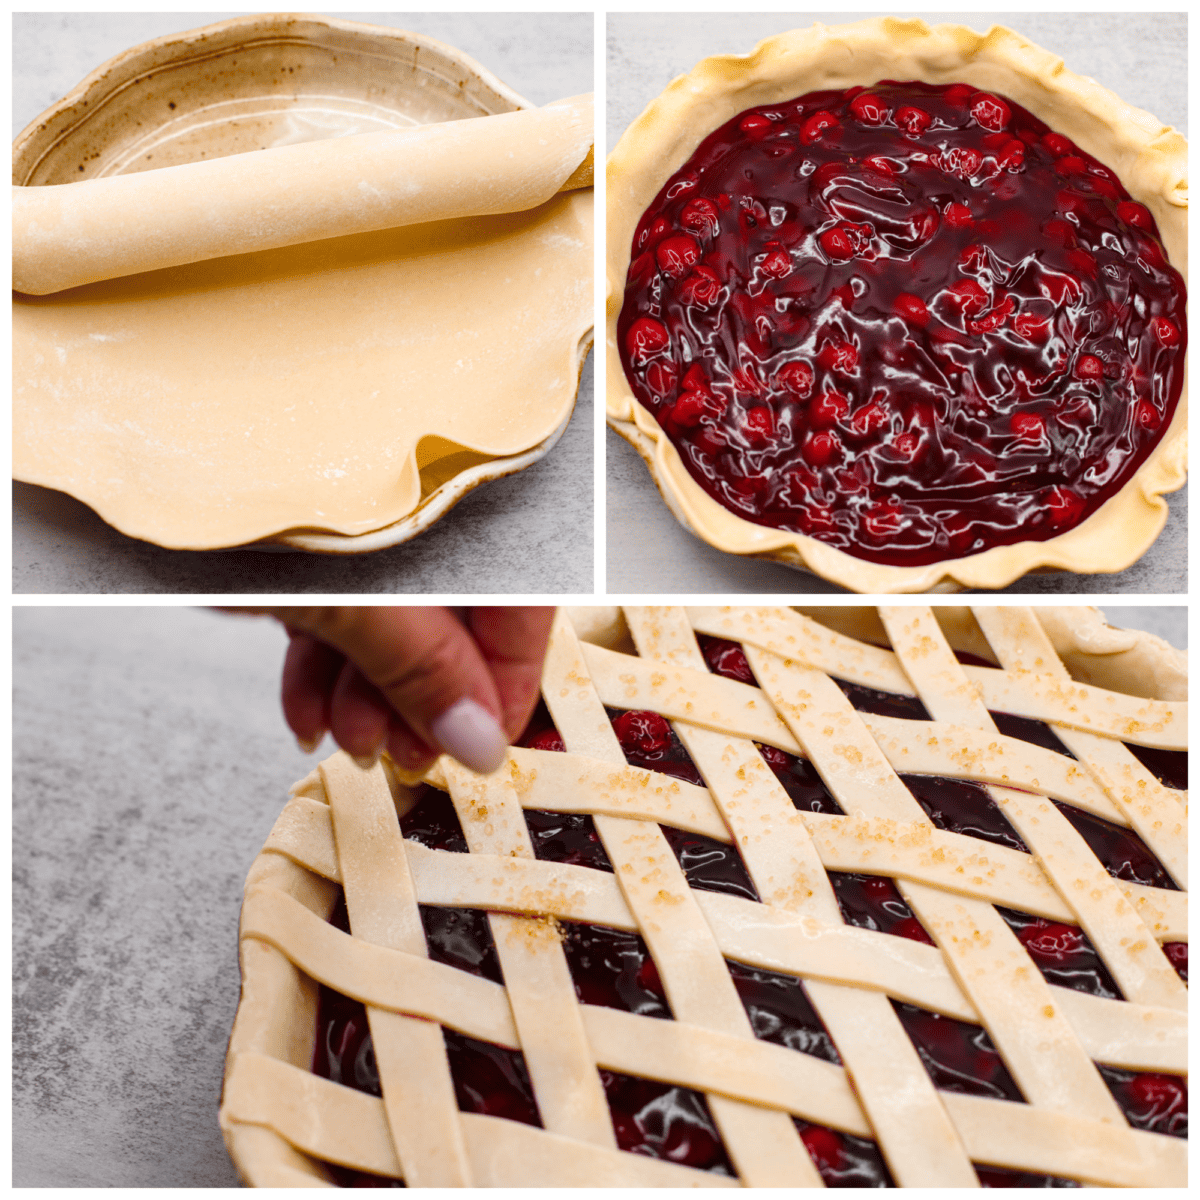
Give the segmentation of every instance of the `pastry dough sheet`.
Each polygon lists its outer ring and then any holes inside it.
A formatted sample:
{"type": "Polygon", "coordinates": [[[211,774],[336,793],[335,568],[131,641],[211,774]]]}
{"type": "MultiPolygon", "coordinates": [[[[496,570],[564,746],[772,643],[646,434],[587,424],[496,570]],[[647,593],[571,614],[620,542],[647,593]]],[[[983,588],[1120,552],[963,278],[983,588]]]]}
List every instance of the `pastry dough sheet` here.
{"type": "Polygon", "coordinates": [[[21,293],[43,295],[93,282],[216,258],[425,222],[530,210],[546,202],[566,183],[588,155],[593,139],[593,97],[584,95],[536,109],[287,146],[136,173],[54,186],[13,188],[13,288],[21,293]]]}
{"type": "Polygon", "coordinates": [[[574,402],[585,337],[592,324],[592,192],[551,192],[551,198],[531,211],[426,223],[211,260],[97,283],[42,298],[14,296],[14,476],[71,493],[127,534],[177,549],[237,546],[289,529],[314,528],[352,535],[381,528],[412,512],[421,498],[416,449],[422,437],[439,437],[481,454],[503,457],[537,446],[566,420],[574,402]]]}

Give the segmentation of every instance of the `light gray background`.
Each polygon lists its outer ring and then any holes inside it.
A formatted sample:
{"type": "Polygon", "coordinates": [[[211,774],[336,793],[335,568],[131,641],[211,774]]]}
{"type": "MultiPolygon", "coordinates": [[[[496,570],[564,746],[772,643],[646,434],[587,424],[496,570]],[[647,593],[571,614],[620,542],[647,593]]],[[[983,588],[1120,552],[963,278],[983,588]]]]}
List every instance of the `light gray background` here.
{"type": "MultiPolygon", "coordinates": [[[[225,1046],[238,997],[237,926],[244,877],[286,799],[286,788],[331,749],[328,740],[318,756],[302,756],[285,727],[276,695],[285,637],[272,622],[165,605],[157,608],[17,608],[13,615],[13,1186],[221,1186],[235,1183],[216,1122],[225,1046]]],[[[1111,623],[1153,632],[1186,647],[1186,608],[1105,608],[1111,623]]]]}
{"type": "MultiPolygon", "coordinates": [[[[842,588],[779,564],[728,556],[688,534],[663,505],[645,465],[630,445],[610,430],[606,434],[606,569],[608,594],[684,593],[693,594],[747,593],[778,594],[843,593],[842,588]]],[[[1063,57],[1069,69],[1096,79],[1130,103],[1146,110],[1187,135],[1187,14],[905,13],[928,21],[961,23],[981,31],[1000,23],[1063,57]]],[[[627,127],[673,78],[690,70],[702,58],[715,53],[747,53],[765,36],[815,22],[838,25],[879,13],[704,13],[681,18],[678,14],[610,14],[607,19],[607,154],[627,127]]],[[[1140,562],[1120,574],[1078,576],[1061,573],[1027,577],[1004,590],[1011,594],[1185,593],[1187,589],[1187,488],[1168,498],[1171,513],[1165,530],[1140,562]]]]}
{"type": "Polygon", "coordinates": [[[19,608],[14,611],[13,1186],[235,1186],[216,1121],[224,1052],[238,996],[237,923],[244,876],[286,800],[286,787],[311,769],[283,722],[277,698],[285,635],[273,622],[187,608],[19,608]]]}
{"type": "MultiPolygon", "coordinates": [[[[104,523],[91,509],[62,493],[25,484],[13,484],[13,592],[18,593],[473,593],[586,594],[593,592],[594,355],[588,356],[574,417],[560,443],[541,461],[525,471],[476,489],[430,530],[404,545],[373,554],[339,557],[293,553],[171,551],[125,537],[104,523]]],[[[593,19],[591,13],[363,14],[337,12],[339,18],[393,26],[432,36],[468,53],[527,99],[540,105],[593,87],[593,19]]],[[[13,136],[108,58],[151,38],[194,28],[237,14],[47,13],[13,15],[13,136]]]]}

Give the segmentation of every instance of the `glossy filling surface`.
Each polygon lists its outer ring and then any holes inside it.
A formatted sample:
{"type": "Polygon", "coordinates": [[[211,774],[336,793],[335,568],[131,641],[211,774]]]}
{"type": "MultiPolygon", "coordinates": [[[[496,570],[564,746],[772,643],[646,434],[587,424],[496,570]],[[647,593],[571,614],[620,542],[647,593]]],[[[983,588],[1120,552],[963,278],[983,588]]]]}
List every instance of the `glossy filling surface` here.
{"type": "Polygon", "coordinates": [[[617,335],[625,372],[636,399],[655,416],[700,488],[748,521],[807,535],[872,562],[917,566],[1024,540],[1045,540],[1077,525],[1126,484],[1166,430],[1181,394],[1186,336],[1183,278],[1168,264],[1152,214],[1128,195],[1115,173],[1014,102],[962,84],[942,86],[884,81],[870,88],[820,92],[744,112],[710,135],[665,185],[636,228],[617,335]]]}
{"type": "MultiPolygon", "coordinates": [[[[735,1174],[702,1093],[601,1070],[619,1148],[723,1174],[735,1174]]],[[[639,934],[563,921],[563,947],[579,1000],[669,1021],[673,1017],[654,963],[639,934]]],[[[893,1007],[937,1088],[1022,1103],[1023,1098],[984,1028],[893,1001],[893,1007]]],[[[796,978],[725,960],[756,1036],[840,1065],[837,1049],[796,978]]],[[[521,1053],[444,1031],[460,1110],[542,1124],[521,1053]]],[[[1119,1000],[1119,990],[1081,928],[998,909],[1049,983],[1119,1000]]],[[[364,1006],[322,987],[313,1072],[374,1095],[381,1094],[364,1006]]],[[[981,785],[918,775],[901,777],[937,827],[1024,851],[1024,844],[981,785]]],[[[1187,1082],[1175,1076],[1096,1066],[1129,1122],[1137,1128],[1184,1137],[1187,1125],[1187,1082]]],[[[421,906],[430,958],[500,983],[504,981],[485,912],[421,906]]],[[[794,1118],[795,1124],[827,1187],[893,1186],[886,1164],[875,1142],[794,1118]]],[[[830,879],[847,924],[932,943],[890,878],[831,871],[830,879]]],[[[608,715],[629,763],[702,785],[702,779],[667,720],[655,713],[611,709],[608,715]]],[[[691,887],[758,900],[756,890],[734,846],[662,826],[691,887]]],[[[529,810],[525,814],[537,858],[612,871],[590,816],[529,810]]],[[[1176,891],[1162,867],[1133,831],[1085,816],[1088,829],[1077,827],[1112,876],[1176,891]]],[[[405,837],[432,848],[467,853],[467,844],[449,795],[427,787],[400,823],[405,837]]],[[[761,745],[760,750],[799,810],[837,814],[842,810],[807,761],[761,745]]],[[[918,699],[838,682],[856,710],[916,720],[930,719],[918,699]]],[[[757,683],[739,645],[702,635],[699,643],[712,672],[744,683],[757,683]]],[[[1075,1187],[1075,1181],[977,1165],[980,1182],[991,1187],[1075,1187]]],[[[993,713],[1004,733],[1070,755],[1046,725],[1022,718],[993,713]]],[[[540,705],[521,744],[551,752],[565,749],[544,705],[540,705]]],[[[1171,787],[1186,783],[1186,753],[1158,752],[1156,774],[1171,787]]],[[[391,1182],[334,1167],[333,1175],[344,1186],[386,1186],[391,1182]]],[[[1179,942],[1165,948],[1178,973],[1187,979],[1187,945],[1179,942]]],[[[343,930],[349,928],[343,901],[330,919],[343,930]]],[[[1073,822],[1081,815],[1062,805],[1073,822]]]]}

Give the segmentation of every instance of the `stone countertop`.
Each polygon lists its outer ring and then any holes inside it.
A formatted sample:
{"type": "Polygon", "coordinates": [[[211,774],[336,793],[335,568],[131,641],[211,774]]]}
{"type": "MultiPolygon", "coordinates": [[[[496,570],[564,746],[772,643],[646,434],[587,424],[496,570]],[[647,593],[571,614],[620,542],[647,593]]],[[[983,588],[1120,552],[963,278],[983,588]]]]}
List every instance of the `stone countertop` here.
{"type": "Polygon", "coordinates": [[[14,615],[14,807],[14,1186],[235,1186],[216,1121],[224,1052],[238,996],[237,927],[243,878],[285,801],[287,786],[312,769],[285,727],[277,698],[285,635],[274,622],[174,607],[18,608],[14,615]]]}
{"type": "MultiPolygon", "coordinates": [[[[288,787],[331,750],[328,740],[317,755],[303,756],[286,729],[277,698],[285,636],[274,622],[171,606],[82,608],[20,607],[13,614],[13,1186],[227,1187],[236,1183],[216,1122],[224,1053],[238,997],[237,926],[244,877],[285,802],[288,787]]],[[[1186,608],[1105,608],[1113,624],[1150,630],[1186,646],[1186,608]]]]}
{"type": "MultiPolygon", "coordinates": [[[[400,546],[372,554],[336,556],[242,550],[194,552],[168,550],[126,537],[104,523],[91,509],[63,493],[26,484],[13,484],[13,593],[99,593],[452,594],[590,594],[594,589],[594,406],[593,357],[585,365],[575,416],[559,444],[533,468],[477,488],[427,532],[400,546]]],[[[593,19],[591,13],[337,14],[339,18],[398,27],[431,36],[463,50],[532,102],[540,104],[590,89],[593,70],[593,19]]],[[[152,38],[193,28],[239,14],[69,13],[17,13],[13,19],[13,127],[14,135],[109,57],[152,38]]]]}
{"type": "MultiPolygon", "coordinates": [[[[802,595],[845,592],[840,587],[781,564],[726,555],[689,534],[666,509],[640,456],[610,429],[606,433],[606,589],[609,595],[758,593],[802,595]]],[[[1033,42],[1062,54],[1070,70],[1095,78],[1130,103],[1151,112],[1163,122],[1187,134],[1187,15],[1183,13],[1059,14],[969,13],[909,13],[933,23],[961,23],[983,32],[994,23],[1013,27],[1033,42]]],[[[748,53],[763,37],[809,23],[841,24],[880,14],[850,13],[829,14],[706,13],[681,21],[677,14],[610,14],[607,20],[606,83],[606,153],[610,152],[626,128],[673,78],[690,70],[701,59],[714,53],[748,53]]],[[[1187,592],[1187,488],[1167,498],[1171,510],[1166,529],[1138,563],[1118,574],[1079,576],[1058,572],[1024,578],[998,594],[1056,595],[1087,594],[1171,594],[1187,592]]]]}

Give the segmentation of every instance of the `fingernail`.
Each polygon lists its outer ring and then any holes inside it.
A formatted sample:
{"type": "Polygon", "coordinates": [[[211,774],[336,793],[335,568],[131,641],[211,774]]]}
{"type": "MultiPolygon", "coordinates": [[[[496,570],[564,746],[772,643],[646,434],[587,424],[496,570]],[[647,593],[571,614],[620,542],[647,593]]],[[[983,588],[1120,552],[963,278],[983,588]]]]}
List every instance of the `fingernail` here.
{"type": "Polygon", "coordinates": [[[462,698],[431,723],[430,730],[442,749],[470,769],[485,774],[495,771],[503,763],[508,744],[506,736],[494,717],[471,698],[462,698]]]}
{"type": "Polygon", "coordinates": [[[310,754],[316,750],[323,740],[325,735],[325,731],[321,731],[308,740],[297,736],[296,741],[303,753],[310,754]]]}
{"type": "Polygon", "coordinates": [[[359,768],[365,771],[373,769],[380,759],[382,747],[376,749],[373,753],[363,756],[350,755],[359,768]]]}

